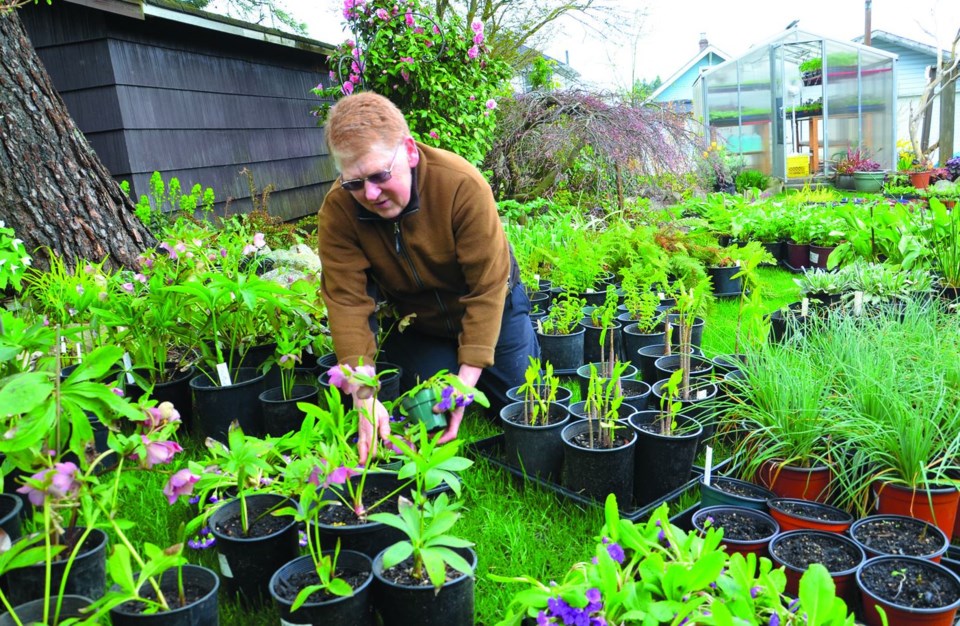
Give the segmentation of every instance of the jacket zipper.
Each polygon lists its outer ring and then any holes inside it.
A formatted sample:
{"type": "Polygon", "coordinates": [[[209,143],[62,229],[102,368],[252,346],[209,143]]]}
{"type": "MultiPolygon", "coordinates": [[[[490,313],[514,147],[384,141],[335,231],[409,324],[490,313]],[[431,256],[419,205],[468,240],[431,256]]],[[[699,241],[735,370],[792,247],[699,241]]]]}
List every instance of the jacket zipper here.
{"type": "MultiPolygon", "coordinates": [[[[424,285],[419,275],[407,253],[403,243],[400,218],[394,221],[395,248],[397,253],[404,261],[408,267],[413,277],[418,288],[423,289],[424,285]]],[[[453,334],[455,330],[451,322],[445,305],[437,290],[433,290],[434,294],[439,306],[446,326],[448,331],[453,334]]]]}

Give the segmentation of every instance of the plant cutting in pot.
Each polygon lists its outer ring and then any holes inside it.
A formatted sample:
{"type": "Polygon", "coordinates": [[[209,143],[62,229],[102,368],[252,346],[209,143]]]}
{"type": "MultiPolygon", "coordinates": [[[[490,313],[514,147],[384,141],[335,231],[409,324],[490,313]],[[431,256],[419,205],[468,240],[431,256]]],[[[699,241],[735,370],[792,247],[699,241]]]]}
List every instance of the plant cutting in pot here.
{"type": "Polygon", "coordinates": [[[887,555],[898,555],[918,557],[938,562],[950,544],[948,535],[929,522],[901,515],[875,514],[861,518],[852,524],[849,530],[850,537],[864,549],[868,557],[887,555]]]}
{"type": "Polygon", "coordinates": [[[798,600],[791,600],[783,596],[786,578],[782,569],[771,567],[770,561],[724,553],[720,546],[721,534],[715,527],[707,530],[705,536],[685,532],[670,522],[666,503],[657,508],[647,521],[639,523],[618,519],[617,501],[611,496],[605,504],[605,524],[595,539],[593,558],[573,565],[562,579],[543,583],[534,576],[507,576],[491,574],[493,581],[521,585],[504,609],[504,616],[497,626],[508,626],[537,621],[542,624],[622,624],[639,623],[634,615],[662,615],[654,623],[723,624],[734,623],[794,626],[817,624],[821,626],[853,626],[854,618],[843,601],[835,597],[830,575],[821,566],[813,565],[803,576],[798,600]]]}
{"type": "Polygon", "coordinates": [[[584,361],[589,362],[598,361],[608,363],[620,357],[621,349],[621,323],[616,320],[618,303],[617,289],[612,285],[607,285],[604,301],[590,312],[589,323],[583,322],[585,328],[584,361]]]}
{"type": "Polygon", "coordinates": [[[419,425],[415,445],[401,438],[393,438],[393,443],[403,451],[407,459],[399,474],[400,478],[413,478],[412,500],[400,497],[397,514],[379,513],[371,515],[371,519],[400,530],[406,538],[383,550],[374,560],[373,568],[377,587],[378,607],[384,626],[415,624],[447,624],[472,623],[474,618],[473,579],[476,562],[475,553],[469,548],[474,544],[449,533],[460,517],[460,502],[451,501],[446,491],[431,499],[428,494],[443,479],[459,497],[460,485],[453,472],[461,472],[473,464],[467,459],[457,456],[459,439],[440,446],[438,436],[430,437],[425,426],[419,425]]]}
{"type": "Polygon", "coordinates": [[[918,624],[933,626],[953,626],[960,603],[960,576],[940,564],[909,556],[884,556],[870,559],[856,572],[856,580],[862,596],[864,620],[868,626],[914,626],[918,624]]]}
{"type": "Polygon", "coordinates": [[[866,560],[866,556],[861,548],[847,537],[836,533],[805,529],[782,532],[772,539],[769,546],[770,558],[778,565],[785,566],[787,577],[786,593],[794,597],[798,594],[801,575],[814,563],[824,566],[831,575],[836,586],[836,593],[850,606],[855,605],[856,595],[855,573],[859,566],[866,560]]]}
{"type": "Polygon", "coordinates": [[[442,369],[425,381],[420,382],[401,396],[399,404],[401,414],[418,423],[423,423],[430,431],[447,427],[446,413],[457,407],[462,408],[475,402],[484,407],[489,407],[489,402],[485,395],[475,388],[465,385],[459,377],[442,369]]]}
{"type": "Polygon", "coordinates": [[[692,524],[697,531],[704,533],[713,527],[723,530],[723,538],[721,542],[731,552],[737,552],[745,556],[752,553],[758,557],[767,555],[767,547],[772,538],[779,533],[779,527],[774,519],[762,511],[732,506],[722,505],[700,509],[692,516],[692,524]]]}
{"type": "Polygon", "coordinates": [[[545,317],[538,320],[538,339],[540,343],[542,360],[553,364],[556,369],[561,370],[574,369],[583,364],[584,338],[584,330],[580,323],[583,315],[582,310],[586,301],[564,292],[553,304],[545,317]]]}

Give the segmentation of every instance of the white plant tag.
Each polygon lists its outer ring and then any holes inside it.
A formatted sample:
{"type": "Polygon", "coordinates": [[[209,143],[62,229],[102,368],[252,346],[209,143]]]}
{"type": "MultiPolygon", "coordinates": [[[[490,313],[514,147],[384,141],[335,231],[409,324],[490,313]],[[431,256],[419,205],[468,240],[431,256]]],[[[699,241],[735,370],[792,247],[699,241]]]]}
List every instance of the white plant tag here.
{"type": "Polygon", "coordinates": [[[863,302],[863,291],[854,291],[854,315],[859,316],[862,314],[863,302]]]}
{"type": "Polygon", "coordinates": [[[221,574],[225,577],[229,578],[233,578],[233,575],[227,559],[225,555],[221,553],[218,553],[218,557],[221,574]]]}
{"type": "Polygon", "coordinates": [[[283,626],[310,626],[310,624],[304,624],[289,622],[281,618],[280,621],[280,625],[283,626]]]}
{"type": "Polygon", "coordinates": [[[64,355],[68,354],[68,350],[65,338],[61,337],[60,340],[60,355],[64,355]]]}
{"type": "Polygon", "coordinates": [[[665,294],[662,292],[658,292],[657,295],[659,300],[665,300],[666,298],[665,294]]]}
{"type": "Polygon", "coordinates": [[[77,362],[80,363],[82,362],[82,351],[81,344],[77,342],[76,347],[76,354],[77,362]]]}
{"type": "Polygon", "coordinates": [[[809,298],[802,298],[801,307],[801,317],[807,317],[809,310],[809,298]]]}
{"type": "Polygon", "coordinates": [[[220,382],[220,386],[228,386],[232,384],[230,374],[226,363],[221,362],[216,365],[217,372],[220,382]]]}
{"type": "Polygon", "coordinates": [[[819,253],[811,252],[809,254],[809,259],[811,263],[817,263],[819,260],[819,253]]]}
{"type": "Polygon", "coordinates": [[[706,446],[705,453],[704,476],[704,485],[710,486],[711,479],[712,463],[713,450],[711,446],[706,446]]]}
{"type": "Polygon", "coordinates": [[[132,363],[128,352],[124,352],[122,359],[123,364],[125,372],[126,380],[127,384],[134,384],[134,378],[130,370],[132,369],[132,363]]]}
{"type": "Polygon", "coordinates": [[[702,389],[697,391],[696,398],[698,400],[702,400],[707,398],[708,396],[708,392],[706,389],[702,389]]]}

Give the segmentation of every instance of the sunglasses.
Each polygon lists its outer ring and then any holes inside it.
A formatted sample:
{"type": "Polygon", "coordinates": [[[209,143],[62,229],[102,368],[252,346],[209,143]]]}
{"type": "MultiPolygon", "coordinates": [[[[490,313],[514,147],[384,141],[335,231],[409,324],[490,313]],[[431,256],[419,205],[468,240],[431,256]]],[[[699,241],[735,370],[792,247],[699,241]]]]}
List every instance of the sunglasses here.
{"type": "Polygon", "coordinates": [[[387,169],[367,176],[368,177],[346,180],[342,180],[340,184],[342,188],[350,192],[363,190],[367,181],[377,185],[381,185],[392,179],[392,169],[394,168],[400,149],[404,145],[401,143],[396,150],[392,161],[387,169]]]}

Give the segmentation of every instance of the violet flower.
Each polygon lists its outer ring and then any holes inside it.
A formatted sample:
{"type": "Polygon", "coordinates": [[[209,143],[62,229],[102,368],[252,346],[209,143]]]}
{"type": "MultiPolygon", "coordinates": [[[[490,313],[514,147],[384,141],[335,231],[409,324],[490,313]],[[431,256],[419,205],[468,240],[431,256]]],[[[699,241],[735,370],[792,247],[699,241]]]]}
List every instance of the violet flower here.
{"type": "Polygon", "coordinates": [[[78,468],[73,462],[55,463],[54,468],[48,468],[34,474],[31,479],[43,484],[43,489],[38,489],[30,484],[26,484],[15,490],[19,493],[27,495],[30,502],[36,507],[42,507],[48,496],[57,499],[62,499],[76,492],[79,487],[79,482],[75,479],[78,468]]]}
{"type": "Polygon", "coordinates": [[[152,469],[153,465],[170,463],[177,452],[182,451],[182,447],[177,443],[173,441],[152,441],[146,435],[141,435],[142,441],[146,448],[146,457],[145,462],[147,467],[152,469]]]}
{"type": "Polygon", "coordinates": [[[350,477],[360,475],[360,472],[353,468],[346,466],[341,466],[329,473],[325,479],[322,486],[326,488],[333,484],[344,484],[350,477]]]}
{"type": "Polygon", "coordinates": [[[190,495],[193,489],[193,485],[199,480],[199,476],[195,475],[188,469],[182,469],[172,475],[162,490],[163,494],[167,496],[169,504],[174,504],[179,496],[184,495],[190,495]]]}

